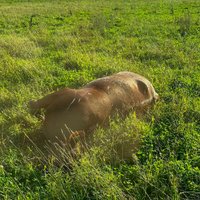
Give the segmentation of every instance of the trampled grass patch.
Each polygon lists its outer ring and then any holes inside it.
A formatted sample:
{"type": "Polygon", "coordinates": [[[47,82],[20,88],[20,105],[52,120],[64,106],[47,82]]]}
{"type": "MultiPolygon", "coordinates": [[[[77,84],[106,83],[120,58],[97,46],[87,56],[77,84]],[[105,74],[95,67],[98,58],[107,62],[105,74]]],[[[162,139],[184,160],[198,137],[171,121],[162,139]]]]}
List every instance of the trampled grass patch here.
{"type": "MultiPolygon", "coordinates": [[[[200,21],[199,13],[200,3],[194,0],[161,1],[157,0],[149,1],[145,0],[135,1],[92,1],[88,0],[78,1],[72,1],[60,0],[56,1],[34,0],[28,1],[12,0],[2,1],[0,3],[0,170],[0,199],[140,199],[198,199],[200,195],[200,153],[199,149],[200,141],[200,21]],[[39,98],[55,90],[66,87],[78,88],[94,79],[120,71],[126,70],[136,72],[146,77],[152,82],[160,96],[159,102],[142,118],[136,118],[133,113],[123,119],[117,117],[111,120],[108,127],[103,129],[99,127],[94,135],[93,142],[85,152],[70,160],[69,166],[61,159],[62,166],[56,167],[51,159],[41,158],[37,149],[27,147],[25,135],[29,137],[36,134],[42,123],[42,116],[36,117],[29,112],[28,105],[29,100],[39,98]]],[[[62,152],[64,158],[68,156],[68,152],[62,152]]]]}

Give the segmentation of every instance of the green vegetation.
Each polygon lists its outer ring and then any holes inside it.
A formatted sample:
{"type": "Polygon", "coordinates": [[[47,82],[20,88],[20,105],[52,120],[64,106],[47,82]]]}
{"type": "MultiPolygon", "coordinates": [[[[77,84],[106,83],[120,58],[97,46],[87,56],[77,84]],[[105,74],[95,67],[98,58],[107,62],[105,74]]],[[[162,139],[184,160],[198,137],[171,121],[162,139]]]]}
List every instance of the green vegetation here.
{"type": "MultiPolygon", "coordinates": [[[[102,0],[98,1],[86,0],[79,1],[73,0],[60,1],[20,0],[0,0],[0,7],[0,199],[72,199],[76,200],[87,199],[175,199],[200,199],[200,193],[200,29],[200,2],[196,0],[102,0]],[[24,135],[31,136],[41,126],[41,120],[29,113],[27,102],[31,99],[37,99],[59,88],[68,87],[79,87],[94,79],[120,71],[125,70],[136,72],[148,78],[154,85],[161,98],[154,108],[144,118],[136,119],[133,113],[124,120],[117,118],[112,120],[108,129],[99,128],[94,135],[94,141],[89,150],[76,159],[72,159],[69,170],[53,166],[51,159],[40,166],[33,161],[34,150],[25,148],[24,135]],[[116,148],[124,151],[126,155],[130,155],[134,150],[134,140],[140,136],[139,152],[132,155],[133,159],[122,159],[116,148]]],[[[38,153],[35,148],[35,157],[38,153]]]]}

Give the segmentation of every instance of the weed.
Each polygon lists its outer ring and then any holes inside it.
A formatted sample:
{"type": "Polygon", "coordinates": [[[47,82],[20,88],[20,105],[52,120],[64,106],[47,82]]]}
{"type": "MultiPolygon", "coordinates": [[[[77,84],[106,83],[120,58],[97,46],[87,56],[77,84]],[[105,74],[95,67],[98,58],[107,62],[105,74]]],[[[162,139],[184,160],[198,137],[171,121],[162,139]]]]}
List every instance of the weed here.
{"type": "Polygon", "coordinates": [[[189,11],[188,8],[187,8],[184,14],[184,16],[180,17],[177,22],[179,26],[179,29],[178,30],[181,36],[183,37],[189,34],[189,33],[191,26],[191,16],[189,11]]]}

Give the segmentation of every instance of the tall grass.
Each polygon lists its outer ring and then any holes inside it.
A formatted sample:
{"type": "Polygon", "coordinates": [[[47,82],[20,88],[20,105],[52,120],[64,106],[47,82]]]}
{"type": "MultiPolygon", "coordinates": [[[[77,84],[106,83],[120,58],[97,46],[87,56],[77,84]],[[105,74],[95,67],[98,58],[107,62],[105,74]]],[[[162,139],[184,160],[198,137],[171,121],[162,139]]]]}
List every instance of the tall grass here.
{"type": "MultiPolygon", "coordinates": [[[[28,2],[21,0],[0,1],[0,199],[149,199],[198,199],[200,195],[200,154],[199,150],[200,140],[200,80],[199,63],[200,51],[199,12],[200,2],[193,0],[161,1],[155,0],[150,2],[146,0],[136,1],[92,1],[88,0],[80,1],[51,1],[33,0],[28,2]],[[94,79],[120,71],[128,70],[144,75],[152,82],[161,98],[154,108],[143,117],[136,118],[133,112],[123,120],[118,117],[111,119],[108,127],[97,129],[83,153],[80,145],[79,153],[76,158],[72,157],[68,151],[60,150],[59,165],[55,164],[56,157],[47,158],[36,148],[32,142],[27,142],[27,137],[34,141],[42,136],[40,129],[43,115],[35,118],[29,111],[27,103],[30,99],[37,99],[59,88],[68,87],[78,88],[94,79]]],[[[46,146],[41,139],[42,146],[46,146]]]]}

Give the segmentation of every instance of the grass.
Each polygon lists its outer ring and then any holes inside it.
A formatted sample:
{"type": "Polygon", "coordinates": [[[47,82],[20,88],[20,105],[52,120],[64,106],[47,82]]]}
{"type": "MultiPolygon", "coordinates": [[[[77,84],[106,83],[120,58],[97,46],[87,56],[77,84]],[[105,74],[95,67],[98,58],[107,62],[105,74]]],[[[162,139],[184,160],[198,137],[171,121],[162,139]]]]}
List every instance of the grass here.
{"type": "Polygon", "coordinates": [[[199,150],[200,140],[200,30],[199,2],[194,0],[168,0],[110,1],[103,0],[99,1],[84,0],[80,1],[9,0],[0,0],[0,139],[0,199],[126,199],[198,199],[200,195],[200,154],[199,150]],[[79,155],[77,159],[72,159],[68,170],[52,165],[53,160],[40,161],[37,165],[32,158],[39,155],[38,150],[34,148],[28,149],[23,139],[25,134],[31,137],[40,128],[41,119],[30,114],[26,103],[31,99],[37,99],[59,88],[68,87],[78,88],[94,79],[120,71],[128,70],[144,75],[152,82],[161,98],[154,108],[143,118],[136,119],[134,113],[123,119],[117,117],[111,120],[108,129],[99,128],[94,135],[94,140],[90,147],[83,155],[79,155]],[[139,137],[139,144],[135,143],[139,137]],[[136,146],[139,150],[135,151],[136,146]]]}

